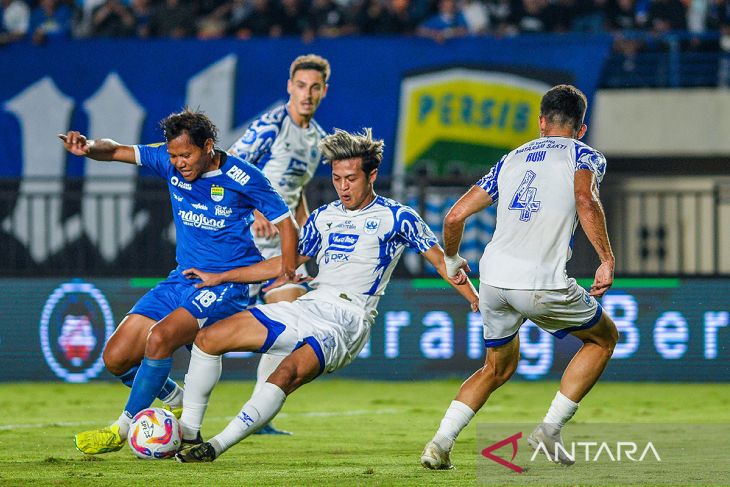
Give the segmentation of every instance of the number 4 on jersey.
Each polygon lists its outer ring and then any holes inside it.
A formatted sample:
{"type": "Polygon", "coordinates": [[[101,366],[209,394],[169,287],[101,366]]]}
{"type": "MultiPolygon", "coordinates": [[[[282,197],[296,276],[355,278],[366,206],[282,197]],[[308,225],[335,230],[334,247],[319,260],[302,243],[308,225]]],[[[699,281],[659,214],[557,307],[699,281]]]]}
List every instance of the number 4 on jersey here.
{"type": "Polygon", "coordinates": [[[511,210],[517,210],[521,211],[520,220],[526,222],[530,220],[533,212],[539,211],[541,206],[541,202],[535,199],[536,197],[537,188],[530,186],[537,175],[529,169],[525,174],[521,183],[513,197],[508,208],[511,210]]]}

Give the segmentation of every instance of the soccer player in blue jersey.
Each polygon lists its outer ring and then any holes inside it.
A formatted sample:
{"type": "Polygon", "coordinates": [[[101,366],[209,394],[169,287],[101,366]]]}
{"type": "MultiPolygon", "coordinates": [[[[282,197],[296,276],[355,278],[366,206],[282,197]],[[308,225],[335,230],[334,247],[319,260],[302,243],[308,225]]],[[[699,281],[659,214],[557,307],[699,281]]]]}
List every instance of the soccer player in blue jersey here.
{"type": "Polygon", "coordinates": [[[75,442],[78,449],[88,455],[115,451],[123,447],[133,415],[150,406],[156,396],[173,408],[181,406],[183,391],[169,376],[173,352],[182,345],[192,343],[200,329],[247,308],[254,301],[249,284],[224,283],[201,290],[182,275],[182,269],[197,265],[210,272],[220,272],[261,262],[262,258],[253,242],[249,228],[254,210],[258,210],[276,225],[281,238],[282,253],[281,264],[276,273],[286,280],[294,277],[296,254],[297,231],[290,210],[262,173],[254,165],[215,149],[217,129],[203,113],[185,110],[165,118],[161,124],[167,142],[153,145],[122,145],[110,139],[90,140],[75,130],[61,136],[65,148],[73,154],[103,161],[117,161],[144,166],[166,180],[170,194],[177,239],[176,259],[179,266],[169,274],[167,279],[145,294],[128,313],[106,345],[103,356],[107,369],[132,389],[127,403],[118,420],[108,427],[76,434],[75,442]]]}
{"type": "MultiPolygon", "coordinates": [[[[324,159],[318,145],[326,133],[313,118],[318,107],[327,94],[330,71],[329,62],[321,56],[310,54],[297,57],[290,65],[287,91],[290,97],[287,103],[267,112],[251,123],[243,135],[229,148],[228,152],[256,165],[266,176],[290,208],[300,226],[304,224],[309,215],[304,189],[324,159]]],[[[254,211],[255,219],[252,228],[255,243],[265,259],[281,254],[280,241],[276,227],[262,213],[254,211]]],[[[295,300],[307,291],[304,284],[290,283],[267,292],[263,291],[259,295],[265,303],[295,300]]],[[[258,366],[256,390],[263,386],[271,373],[276,369],[283,357],[263,353],[258,366]]],[[[256,434],[291,434],[268,425],[259,430],[256,434]]],[[[181,420],[183,428],[187,428],[187,418],[184,412],[181,420]]],[[[306,268],[302,265],[296,272],[306,276],[306,268]]]]}
{"type": "MultiPolygon", "coordinates": [[[[339,199],[314,211],[307,220],[300,237],[298,264],[315,257],[319,268],[318,276],[310,283],[313,290],[294,301],[261,305],[229,317],[202,331],[195,341],[186,382],[185,401],[186,414],[195,414],[200,425],[211,392],[220,375],[220,354],[234,350],[266,352],[286,357],[226,428],[208,442],[182,449],[176,457],[181,462],[211,462],[232,446],[265,425],[278,413],[288,395],[325,372],[331,373],[346,366],[354,360],[368,341],[377,311],[377,304],[405,247],[418,251],[446,278],[446,269],[442,251],[432,231],[412,208],[375,194],[373,188],[382,156],[383,141],[373,139],[369,128],[364,134],[352,134],[339,130],[324,139],[320,145],[327,159],[332,161],[332,177],[339,199]],[[188,410],[189,401],[196,406],[188,410]]],[[[194,269],[185,272],[204,279],[198,286],[217,286],[224,282],[254,282],[273,277],[280,264],[277,257],[250,267],[213,274],[194,269]]],[[[478,297],[469,280],[454,286],[476,312],[478,297]]]]}

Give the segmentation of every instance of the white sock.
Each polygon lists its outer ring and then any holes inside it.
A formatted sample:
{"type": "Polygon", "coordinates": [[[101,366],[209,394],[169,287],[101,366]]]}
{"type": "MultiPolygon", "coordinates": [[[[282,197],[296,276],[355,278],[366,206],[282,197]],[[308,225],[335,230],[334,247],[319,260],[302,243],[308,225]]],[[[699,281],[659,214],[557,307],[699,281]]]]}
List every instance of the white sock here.
{"type": "Polygon", "coordinates": [[[286,358],[286,355],[280,355],[262,354],[257,369],[257,382],[252,395],[257,393],[264,384],[266,384],[269,377],[277,368],[282,361],[286,358]]]}
{"type": "Polygon", "coordinates": [[[131,423],[133,419],[124,411],[117,420],[113,424],[119,425],[119,434],[122,439],[126,439],[128,436],[131,423]]]}
{"type": "Polygon", "coordinates": [[[183,412],[180,421],[183,431],[183,438],[190,440],[195,438],[200,430],[212,390],[219,380],[222,369],[222,357],[218,355],[209,355],[193,344],[188,372],[185,377],[185,386],[183,402],[183,412]]]}
{"type": "Polygon", "coordinates": [[[253,433],[266,424],[280,411],[286,398],[284,391],[274,384],[266,383],[252,396],[237,415],[222,432],[209,440],[216,452],[216,458],[234,445],[253,433]]]}
{"type": "Polygon", "coordinates": [[[554,432],[559,432],[562,428],[574,415],[578,408],[579,404],[574,402],[558,391],[542,423],[551,426],[554,432]]]}
{"type": "Polygon", "coordinates": [[[163,403],[170,407],[172,409],[181,407],[183,404],[183,398],[184,392],[183,388],[176,384],[175,388],[166,398],[162,399],[163,403]]]}
{"type": "Polygon", "coordinates": [[[470,421],[476,413],[464,403],[454,400],[448,408],[432,441],[438,445],[442,450],[451,451],[456,438],[463,429],[470,421]]]}

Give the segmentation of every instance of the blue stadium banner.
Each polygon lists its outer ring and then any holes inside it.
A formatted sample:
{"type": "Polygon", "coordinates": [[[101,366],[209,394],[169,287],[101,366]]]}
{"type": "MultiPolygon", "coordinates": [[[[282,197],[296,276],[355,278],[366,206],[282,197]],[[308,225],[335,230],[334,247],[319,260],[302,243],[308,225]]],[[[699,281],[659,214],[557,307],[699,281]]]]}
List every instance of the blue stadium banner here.
{"type": "MultiPolygon", "coordinates": [[[[28,279],[0,280],[0,313],[7,318],[0,323],[0,381],[30,381],[41,380],[77,382],[112,378],[103,368],[101,357],[104,344],[127,311],[155,283],[156,279],[118,279],[100,278],[91,280],[77,279],[28,279]]],[[[668,279],[618,279],[615,286],[601,301],[603,307],[614,319],[622,335],[604,375],[604,380],[649,381],[730,382],[730,309],[726,298],[730,289],[730,279],[668,279]]],[[[370,341],[355,362],[335,376],[369,379],[394,380],[417,380],[448,377],[465,378],[484,362],[481,316],[471,312],[459,296],[438,279],[398,280],[391,283],[379,306],[379,312],[370,341]]],[[[521,357],[516,374],[516,380],[557,380],[580,344],[573,336],[559,340],[528,322],[520,329],[521,357]]],[[[230,355],[224,362],[224,377],[230,379],[254,379],[257,359],[247,352],[230,355]]],[[[175,356],[173,376],[180,379],[187,369],[188,353],[182,349],[175,356]]]]}

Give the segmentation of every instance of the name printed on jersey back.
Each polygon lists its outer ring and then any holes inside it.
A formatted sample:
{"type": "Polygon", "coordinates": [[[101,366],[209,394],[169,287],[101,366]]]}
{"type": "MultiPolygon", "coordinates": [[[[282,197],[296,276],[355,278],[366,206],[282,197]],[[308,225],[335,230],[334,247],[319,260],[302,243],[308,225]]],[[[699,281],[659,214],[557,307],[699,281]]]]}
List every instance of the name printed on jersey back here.
{"type": "Polygon", "coordinates": [[[515,155],[521,154],[527,152],[531,152],[539,150],[549,150],[554,149],[563,150],[567,149],[567,145],[558,141],[550,139],[538,139],[536,141],[516,150],[515,155]]]}

